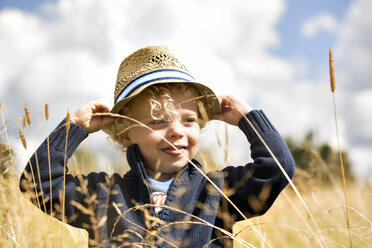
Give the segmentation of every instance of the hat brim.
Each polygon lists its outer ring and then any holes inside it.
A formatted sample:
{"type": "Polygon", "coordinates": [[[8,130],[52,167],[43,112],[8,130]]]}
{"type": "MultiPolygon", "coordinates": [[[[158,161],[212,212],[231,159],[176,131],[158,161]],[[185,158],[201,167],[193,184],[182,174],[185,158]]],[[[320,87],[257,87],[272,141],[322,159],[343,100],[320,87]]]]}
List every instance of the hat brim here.
{"type": "Polygon", "coordinates": [[[214,114],[221,113],[220,104],[217,97],[213,91],[211,89],[204,85],[197,82],[184,81],[168,79],[165,80],[159,80],[148,83],[139,87],[135,90],[127,97],[121,100],[115,104],[111,110],[111,113],[118,114],[124,107],[144,90],[150,86],[158,84],[172,83],[180,84],[178,83],[190,84],[194,86],[198,89],[199,93],[199,95],[205,95],[207,104],[208,116],[210,117],[214,114]]]}

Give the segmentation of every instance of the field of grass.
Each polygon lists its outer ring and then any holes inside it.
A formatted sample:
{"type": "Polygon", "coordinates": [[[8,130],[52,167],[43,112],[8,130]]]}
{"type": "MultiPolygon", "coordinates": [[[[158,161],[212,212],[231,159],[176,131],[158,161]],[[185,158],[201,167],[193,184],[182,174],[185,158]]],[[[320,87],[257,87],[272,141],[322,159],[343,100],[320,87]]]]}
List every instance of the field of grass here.
{"type": "MultiPolygon", "coordinates": [[[[322,160],[312,159],[309,171],[298,168],[293,186],[288,186],[265,215],[236,223],[234,227],[234,234],[237,239],[241,239],[246,242],[245,246],[234,240],[234,247],[346,247],[371,247],[372,241],[372,188],[370,183],[357,180],[347,180],[348,206],[345,205],[345,197],[342,177],[328,172],[324,175],[324,167],[328,166],[322,160]],[[349,226],[347,222],[346,209],[349,209],[349,226]],[[331,180],[325,180],[323,175],[329,176],[331,180]]],[[[31,203],[26,194],[21,194],[18,186],[19,182],[19,172],[14,172],[14,163],[3,144],[1,156],[2,166],[8,165],[8,170],[0,170],[0,247],[88,247],[88,236],[86,231],[69,226],[44,213],[31,203]]],[[[78,150],[69,161],[70,172],[81,171],[85,164],[93,164],[94,158],[90,157],[89,151],[78,150]]],[[[217,169],[210,160],[208,154],[204,152],[200,157],[207,170],[217,169]]],[[[82,171],[85,173],[94,168],[90,167],[82,171]]]]}
{"type": "MultiPolygon", "coordinates": [[[[346,247],[372,247],[372,185],[368,182],[362,182],[357,179],[351,180],[345,172],[341,150],[339,149],[339,157],[328,164],[312,146],[305,149],[302,143],[300,152],[306,155],[302,161],[308,162],[307,170],[298,168],[295,180],[282,192],[274,204],[265,215],[236,223],[234,227],[234,247],[346,247]],[[332,168],[337,168],[337,174],[332,168]]],[[[5,121],[0,113],[2,120],[1,138],[0,169],[0,247],[88,247],[88,237],[87,232],[62,223],[42,212],[32,204],[25,194],[21,194],[18,186],[19,182],[19,172],[15,171],[15,162],[10,152],[5,121]]],[[[71,172],[86,167],[83,162],[89,160],[89,155],[86,159],[81,151],[77,151],[71,159],[69,167],[71,172]]],[[[208,154],[202,151],[200,157],[207,170],[216,169],[208,154]]],[[[25,107],[25,115],[23,127],[30,123],[27,107],[25,107]]],[[[26,149],[26,141],[21,128],[19,134],[26,149]]],[[[47,105],[46,107],[46,120],[48,120],[47,105]]],[[[336,124],[338,118],[335,114],[336,124]]],[[[334,92],[334,84],[331,91],[334,92]]],[[[277,166],[281,167],[278,161],[277,166]]]]}
{"type": "MultiPolygon", "coordinates": [[[[350,247],[350,243],[345,211],[345,201],[342,180],[340,176],[332,175],[332,180],[324,182],[324,177],[309,176],[307,171],[298,168],[294,184],[300,195],[296,194],[292,187],[288,186],[265,215],[237,223],[234,227],[234,234],[245,241],[250,245],[245,247],[350,247]]],[[[21,193],[18,186],[19,182],[19,173],[15,173],[11,165],[12,161],[7,152],[1,154],[3,164],[9,164],[9,172],[0,174],[0,247],[88,247],[88,236],[86,231],[69,226],[44,213],[31,203],[27,196],[21,193]]],[[[372,188],[369,183],[356,180],[349,180],[347,191],[349,198],[348,206],[350,221],[350,232],[352,247],[369,247],[372,242],[372,188]]],[[[86,164],[92,165],[94,160],[90,156],[88,151],[78,150],[69,161],[70,172],[79,171],[86,164]]],[[[323,171],[324,161],[311,160],[312,171],[316,170],[323,171]],[[319,164],[323,162],[323,167],[319,164]]],[[[199,159],[203,158],[207,170],[216,169],[205,152],[199,159]]],[[[244,247],[241,243],[235,242],[233,247],[244,247]]]]}
{"type": "MultiPolygon", "coordinates": [[[[316,186],[312,185],[307,188],[303,185],[301,193],[316,222],[316,227],[312,222],[298,198],[289,187],[281,194],[271,209],[263,216],[240,222],[235,225],[234,233],[254,247],[349,247],[348,235],[345,218],[343,197],[341,185],[316,186]]],[[[6,178],[0,177],[0,247],[87,247],[88,241],[87,233],[83,230],[71,227],[47,215],[38,209],[18,191],[18,177],[10,176],[6,178]]],[[[367,184],[360,184],[354,183],[349,186],[349,196],[350,222],[353,247],[370,247],[372,240],[372,188],[367,184]]],[[[233,247],[245,247],[236,243],[233,247]]]]}
{"type": "MultiPolygon", "coordinates": [[[[257,229],[261,232],[261,236],[265,237],[269,245],[265,244],[261,238],[248,227],[248,223],[240,222],[236,225],[236,231],[246,228],[239,235],[256,247],[349,247],[348,231],[345,219],[344,202],[342,192],[342,186],[340,185],[335,188],[331,186],[313,186],[306,189],[301,193],[315,220],[316,224],[315,226],[301,204],[290,188],[287,188],[279,197],[272,208],[263,216],[252,219],[249,224],[256,225],[257,229]]],[[[352,243],[352,247],[371,247],[372,241],[372,210],[371,206],[372,202],[372,194],[371,187],[366,184],[359,184],[353,183],[349,188],[350,201],[349,202],[352,243]]],[[[234,247],[243,247],[237,245],[234,247]]]]}

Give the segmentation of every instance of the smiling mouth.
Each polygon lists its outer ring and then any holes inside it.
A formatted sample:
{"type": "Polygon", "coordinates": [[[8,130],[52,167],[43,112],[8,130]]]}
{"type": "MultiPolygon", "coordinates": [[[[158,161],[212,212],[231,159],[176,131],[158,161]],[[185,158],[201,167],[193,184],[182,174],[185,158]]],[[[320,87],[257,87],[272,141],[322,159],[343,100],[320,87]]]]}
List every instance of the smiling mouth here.
{"type": "Polygon", "coordinates": [[[171,147],[169,147],[162,149],[162,151],[170,155],[175,156],[180,156],[185,150],[186,152],[187,146],[175,146],[175,148],[170,146],[171,147]],[[176,148],[178,149],[175,149],[176,148]]]}

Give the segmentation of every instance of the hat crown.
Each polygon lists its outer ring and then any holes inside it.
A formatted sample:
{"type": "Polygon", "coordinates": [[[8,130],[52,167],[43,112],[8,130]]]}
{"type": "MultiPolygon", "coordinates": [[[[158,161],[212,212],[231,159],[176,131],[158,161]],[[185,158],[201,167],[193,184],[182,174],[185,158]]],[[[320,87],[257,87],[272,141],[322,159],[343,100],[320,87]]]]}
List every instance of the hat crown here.
{"type": "Polygon", "coordinates": [[[127,57],[123,60],[119,68],[116,83],[114,94],[114,102],[118,96],[132,81],[141,76],[150,72],[166,69],[175,69],[189,73],[187,69],[169,50],[167,46],[150,46],[138,50],[127,57]]]}

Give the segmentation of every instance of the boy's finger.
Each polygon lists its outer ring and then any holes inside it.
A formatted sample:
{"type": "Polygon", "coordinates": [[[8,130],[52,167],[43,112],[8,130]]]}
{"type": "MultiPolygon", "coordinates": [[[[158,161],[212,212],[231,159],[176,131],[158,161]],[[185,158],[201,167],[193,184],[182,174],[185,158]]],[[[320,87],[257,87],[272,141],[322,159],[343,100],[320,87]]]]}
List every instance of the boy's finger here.
{"type": "Polygon", "coordinates": [[[98,99],[100,100],[96,100],[93,104],[94,104],[94,107],[93,111],[96,112],[110,112],[111,108],[109,104],[103,99],[98,99]]]}
{"type": "Polygon", "coordinates": [[[111,109],[112,105],[110,102],[109,100],[108,102],[108,100],[104,98],[99,98],[101,99],[97,99],[97,101],[102,103],[110,107],[111,109]]]}
{"type": "Polygon", "coordinates": [[[112,117],[103,117],[102,120],[102,126],[104,126],[114,123],[116,118],[112,117]]]}
{"type": "Polygon", "coordinates": [[[215,114],[211,116],[211,119],[214,120],[219,120],[224,121],[224,116],[221,114],[215,114]]]}
{"type": "Polygon", "coordinates": [[[226,103],[226,98],[227,100],[228,95],[219,95],[218,98],[220,105],[222,105],[226,103]]]}

